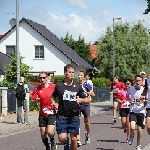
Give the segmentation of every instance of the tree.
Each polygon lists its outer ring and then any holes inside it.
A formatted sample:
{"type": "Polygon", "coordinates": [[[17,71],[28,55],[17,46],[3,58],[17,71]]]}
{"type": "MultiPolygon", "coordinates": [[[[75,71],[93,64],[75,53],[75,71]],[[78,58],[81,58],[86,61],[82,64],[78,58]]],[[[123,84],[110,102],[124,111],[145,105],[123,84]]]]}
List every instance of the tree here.
{"type": "Polygon", "coordinates": [[[72,37],[72,35],[69,35],[68,31],[65,37],[66,38],[61,38],[62,41],[66,44],[73,50],[81,57],[85,60],[85,61],[90,62],[90,51],[89,47],[90,43],[88,44],[85,43],[85,38],[83,37],[81,37],[81,34],[78,39],[79,40],[74,40],[72,37]]]}
{"type": "MultiPolygon", "coordinates": [[[[145,70],[146,62],[146,50],[144,47],[148,44],[149,40],[149,33],[148,35],[147,30],[142,24],[140,20],[137,24],[136,22],[132,27],[129,23],[120,24],[116,24],[114,30],[115,36],[114,34],[115,40],[115,62],[116,74],[122,79],[128,76],[129,76],[133,78],[135,74],[139,73],[141,70],[145,70]]],[[[100,67],[101,69],[101,76],[108,78],[112,77],[113,64],[112,53],[113,52],[112,45],[112,31],[110,27],[107,27],[105,34],[100,38],[98,44],[99,46],[98,51],[101,58],[101,63],[102,63],[100,67]]]]}
{"type": "MultiPolygon", "coordinates": [[[[12,88],[12,87],[16,85],[17,80],[17,76],[16,67],[17,69],[16,60],[16,55],[11,55],[11,61],[8,65],[4,65],[3,67],[5,74],[6,77],[3,82],[3,86],[7,86],[12,88]]],[[[28,79],[30,71],[31,68],[22,62],[23,61],[23,57],[20,57],[20,75],[24,77],[26,82],[28,81],[28,79]]]]}
{"type": "Polygon", "coordinates": [[[144,14],[148,14],[150,11],[150,0],[145,0],[147,3],[147,8],[144,13],[144,14]]]}

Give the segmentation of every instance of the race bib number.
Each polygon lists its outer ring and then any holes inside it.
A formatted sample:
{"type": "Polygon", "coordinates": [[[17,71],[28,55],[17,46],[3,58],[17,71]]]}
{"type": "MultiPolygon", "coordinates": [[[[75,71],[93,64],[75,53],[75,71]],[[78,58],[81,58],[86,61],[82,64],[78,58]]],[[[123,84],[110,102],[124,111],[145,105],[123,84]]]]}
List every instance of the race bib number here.
{"type": "Polygon", "coordinates": [[[134,101],[137,103],[139,103],[139,98],[135,96],[134,97],[134,101]]]}
{"type": "Polygon", "coordinates": [[[130,107],[130,103],[129,102],[125,102],[124,104],[124,108],[129,108],[130,107]]]}
{"type": "Polygon", "coordinates": [[[65,90],[65,91],[63,95],[63,100],[72,101],[76,101],[76,98],[77,92],[73,92],[65,90]]]}
{"type": "Polygon", "coordinates": [[[43,111],[44,113],[49,114],[54,114],[54,110],[51,110],[47,108],[44,108],[43,111]]]}

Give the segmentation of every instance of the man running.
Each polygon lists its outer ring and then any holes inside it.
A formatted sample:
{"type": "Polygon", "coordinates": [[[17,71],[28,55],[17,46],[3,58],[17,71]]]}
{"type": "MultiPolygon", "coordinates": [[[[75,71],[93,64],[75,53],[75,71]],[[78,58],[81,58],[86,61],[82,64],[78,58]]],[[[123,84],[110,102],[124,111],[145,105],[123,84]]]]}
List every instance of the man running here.
{"type": "Polygon", "coordinates": [[[146,99],[146,98],[148,94],[148,99],[146,107],[146,121],[147,131],[150,136],[150,77],[148,77],[147,81],[145,83],[145,87],[144,91],[142,95],[143,96],[141,97],[146,99]]]}
{"type": "Polygon", "coordinates": [[[141,144],[140,146],[142,135],[142,130],[144,118],[144,114],[145,110],[144,104],[145,100],[141,98],[141,94],[143,93],[144,87],[142,86],[143,84],[143,76],[141,75],[136,75],[135,78],[135,85],[130,87],[130,89],[129,89],[127,94],[129,98],[130,104],[131,104],[130,107],[130,122],[131,134],[129,140],[129,144],[130,146],[133,142],[134,136],[135,125],[137,124],[137,141],[136,150],[141,150],[141,144]]]}
{"type": "Polygon", "coordinates": [[[42,141],[44,144],[46,148],[46,150],[50,150],[50,147],[48,142],[47,133],[50,138],[51,145],[51,149],[53,150],[56,150],[56,145],[54,137],[54,133],[56,120],[56,110],[53,109],[50,100],[50,98],[54,90],[55,86],[55,85],[47,82],[48,76],[46,72],[40,72],[39,77],[40,81],[40,85],[34,89],[33,93],[32,94],[32,102],[35,103],[39,102],[40,103],[39,120],[39,124],[41,135],[42,141]]]}
{"type": "Polygon", "coordinates": [[[64,81],[62,81],[56,84],[54,92],[51,99],[53,105],[55,106],[55,98],[58,97],[59,102],[57,115],[56,124],[56,128],[58,135],[59,141],[63,143],[65,148],[67,141],[67,134],[70,133],[71,141],[70,150],[77,150],[77,136],[79,133],[80,121],[79,116],[79,112],[80,106],[79,108],[79,103],[88,103],[90,102],[88,98],[87,99],[87,95],[80,84],[74,81],[74,67],[70,64],[69,64],[64,67],[64,73],[65,77],[64,81]]]}
{"type": "MultiPolygon", "coordinates": [[[[80,107],[80,115],[81,117],[81,112],[84,116],[84,120],[86,132],[85,135],[85,143],[88,144],[90,143],[90,138],[89,134],[90,130],[90,119],[89,121],[90,113],[90,104],[82,104],[81,102],[80,107]]],[[[85,72],[84,71],[80,71],[78,76],[79,80],[79,84],[82,85],[84,90],[88,95],[89,101],[91,97],[89,96],[94,96],[94,92],[92,90],[92,86],[88,83],[86,82],[88,81],[85,81],[86,76],[87,76],[85,72]]],[[[78,140],[77,139],[78,146],[81,146],[82,145],[80,139],[80,134],[77,136],[78,140]]]]}
{"type": "Polygon", "coordinates": [[[116,99],[118,95],[119,90],[120,90],[125,88],[124,83],[120,82],[119,83],[118,76],[114,76],[113,79],[113,83],[111,85],[111,92],[113,95],[113,107],[114,105],[113,112],[113,123],[116,123],[116,113],[118,105],[117,99],[116,99]]]}

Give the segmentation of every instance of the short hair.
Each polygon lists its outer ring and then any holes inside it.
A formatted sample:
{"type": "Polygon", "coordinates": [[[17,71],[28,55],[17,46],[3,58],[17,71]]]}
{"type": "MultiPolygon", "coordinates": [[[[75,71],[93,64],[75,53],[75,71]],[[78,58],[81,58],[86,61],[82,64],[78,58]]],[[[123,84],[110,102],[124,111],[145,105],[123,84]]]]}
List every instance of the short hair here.
{"type": "Polygon", "coordinates": [[[143,81],[143,75],[141,74],[137,74],[136,76],[135,74],[135,79],[138,77],[142,78],[143,81]]]}
{"type": "Polygon", "coordinates": [[[113,79],[115,78],[118,79],[120,78],[116,75],[115,76],[114,74],[113,79]]]}
{"type": "Polygon", "coordinates": [[[82,72],[84,75],[85,78],[87,75],[85,71],[79,71],[82,72]]]}
{"type": "Polygon", "coordinates": [[[47,78],[48,75],[47,72],[41,71],[39,74],[40,77],[40,74],[45,74],[47,78]]]}
{"type": "Polygon", "coordinates": [[[21,76],[19,79],[20,84],[21,83],[24,83],[24,77],[21,76]]]}
{"type": "Polygon", "coordinates": [[[73,68],[74,70],[74,66],[70,64],[66,64],[68,65],[64,66],[64,72],[67,72],[67,69],[73,68]]]}
{"type": "Polygon", "coordinates": [[[133,85],[133,81],[130,77],[126,77],[123,82],[126,83],[128,80],[131,84],[132,85],[133,85]]]}

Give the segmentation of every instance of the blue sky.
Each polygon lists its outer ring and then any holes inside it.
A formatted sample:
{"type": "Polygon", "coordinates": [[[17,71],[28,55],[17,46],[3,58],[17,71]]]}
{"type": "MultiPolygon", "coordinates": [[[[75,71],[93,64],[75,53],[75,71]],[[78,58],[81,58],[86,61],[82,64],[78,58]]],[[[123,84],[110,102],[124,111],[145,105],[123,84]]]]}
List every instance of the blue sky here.
{"type": "MultiPolygon", "coordinates": [[[[150,15],[143,15],[144,10],[146,9],[147,5],[145,0],[19,0],[19,18],[25,17],[39,23],[46,25],[46,27],[59,37],[64,37],[68,31],[76,40],[80,34],[81,35],[84,36],[85,40],[92,43],[100,38],[100,37],[105,30],[107,26],[112,26],[112,21],[113,17],[122,16],[122,23],[127,21],[133,23],[139,20],[144,20],[144,24],[149,30],[150,26],[150,15]]],[[[11,27],[9,24],[9,20],[13,17],[16,18],[16,0],[0,0],[0,34],[3,34],[8,31],[11,27]]],[[[115,21],[118,22],[120,21],[115,21]]]]}

